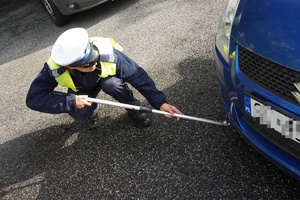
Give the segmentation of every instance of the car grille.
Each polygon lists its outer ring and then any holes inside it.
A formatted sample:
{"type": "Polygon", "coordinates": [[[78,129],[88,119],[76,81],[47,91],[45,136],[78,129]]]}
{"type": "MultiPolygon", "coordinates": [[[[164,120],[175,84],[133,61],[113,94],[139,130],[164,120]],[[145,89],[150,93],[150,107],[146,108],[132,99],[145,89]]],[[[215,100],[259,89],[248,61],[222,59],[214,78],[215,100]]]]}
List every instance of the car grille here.
{"type": "MultiPolygon", "coordinates": [[[[242,73],[248,78],[255,83],[276,95],[294,104],[299,105],[295,99],[291,92],[297,90],[293,84],[300,81],[300,73],[296,71],[287,68],[264,58],[241,46],[238,46],[238,57],[239,67],[242,73]]],[[[300,160],[300,143],[287,138],[283,136],[278,132],[274,130],[269,128],[265,125],[260,124],[258,119],[253,118],[246,114],[243,114],[243,119],[253,128],[270,141],[285,151],[292,155],[296,158],[300,160]]]]}
{"type": "Polygon", "coordinates": [[[252,81],[269,91],[278,96],[294,104],[299,105],[294,97],[291,92],[297,90],[293,84],[300,81],[300,73],[273,62],[264,58],[241,46],[238,46],[238,57],[239,67],[242,73],[246,76],[252,81]]]}

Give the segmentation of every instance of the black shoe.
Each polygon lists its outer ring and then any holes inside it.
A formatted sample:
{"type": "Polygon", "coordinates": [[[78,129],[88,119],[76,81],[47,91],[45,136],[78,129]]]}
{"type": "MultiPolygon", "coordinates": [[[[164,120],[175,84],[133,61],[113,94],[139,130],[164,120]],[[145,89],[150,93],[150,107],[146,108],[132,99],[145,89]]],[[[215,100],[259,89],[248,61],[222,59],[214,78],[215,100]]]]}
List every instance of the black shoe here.
{"type": "Polygon", "coordinates": [[[98,124],[99,120],[98,114],[99,106],[97,106],[97,108],[93,111],[92,115],[88,118],[89,125],[89,129],[92,130],[96,128],[98,124]]]}
{"type": "Polygon", "coordinates": [[[140,112],[139,111],[134,115],[129,115],[129,116],[134,122],[136,127],[140,128],[144,128],[150,126],[152,122],[152,119],[146,114],[148,113],[140,112]]]}

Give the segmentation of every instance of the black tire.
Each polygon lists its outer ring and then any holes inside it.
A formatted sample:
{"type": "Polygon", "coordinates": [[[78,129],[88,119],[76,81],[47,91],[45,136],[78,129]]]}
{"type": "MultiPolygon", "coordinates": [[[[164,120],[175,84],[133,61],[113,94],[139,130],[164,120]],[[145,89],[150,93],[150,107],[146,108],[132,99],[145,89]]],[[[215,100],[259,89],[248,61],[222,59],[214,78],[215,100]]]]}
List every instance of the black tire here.
{"type": "Polygon", "coordinates": [[[63,15],[53,3],[52,0],[40,0],[41,3],[44,9],[53,22],[55,24],[59,27],[60,27],[66,24],[71,20],[71,16],[69,15],[63,15]]]}

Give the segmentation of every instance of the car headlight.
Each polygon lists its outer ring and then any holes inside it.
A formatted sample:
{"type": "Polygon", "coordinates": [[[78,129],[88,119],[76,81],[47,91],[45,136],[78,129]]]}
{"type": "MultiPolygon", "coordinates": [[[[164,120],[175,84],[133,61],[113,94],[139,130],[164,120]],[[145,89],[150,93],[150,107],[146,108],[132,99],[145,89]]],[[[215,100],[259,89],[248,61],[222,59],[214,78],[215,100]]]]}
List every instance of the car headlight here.
{"type": "Polygon", "coordinates": [[[223,13],[220,20],[216,37],[216,44],[217,48],[221,54],[224,59],[225,59],[228,64],[229,62],[229,48],[230,36],[232,25],[240,0],[229,0],[228,6],[227,7],[223,13]]]}

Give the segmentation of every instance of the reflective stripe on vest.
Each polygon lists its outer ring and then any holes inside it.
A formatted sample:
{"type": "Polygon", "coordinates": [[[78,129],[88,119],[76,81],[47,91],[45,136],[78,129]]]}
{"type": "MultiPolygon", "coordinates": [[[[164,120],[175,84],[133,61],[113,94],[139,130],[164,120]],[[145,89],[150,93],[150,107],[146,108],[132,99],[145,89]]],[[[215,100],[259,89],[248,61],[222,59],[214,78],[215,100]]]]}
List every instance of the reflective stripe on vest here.
{"type": "MultiPolygon", "coordinates": [[[[113,49],[114,48],[122,52],[123,49],[118,43],[117,44],[113,38],[109,38],[93,37],[94,38],[89,38],[89,42],[93,43],[98,49],[100,54],[100,58],[101,72],[102,73],[98,75],[102,78],[105,78],[109,76],[112,76],[116,74],[116,67],[115,58],[114,54],[113,49]]],[[[61,74],[57,74],[57,69],[61,68],[61,66],[60,66],[55,63],[54,62],[51,57],[50,57],[47,62],[49,66],[52,71],[52,73],[56,80],[61,86],[71,88],[74,92],[78,92],[68,70],[61,74]]]]}
{"type": "Polygon", "coordinates": [[[52,71],[52,73],[56,80],[61,86],[66,87],[71,89],[75,92],[78,92],[72,79],[70,75],[68,70],[65,70],[65,72],[61,74],[57,74],[56,72],[57,69],[61,68],[61,66],[56,64],[53,60],[52,60],[51,55],[47,62],[48,65],[52,71]]]}
{"type": "Polygon", "coordinates": [[[123,50],[123,49],[118,43],[117,44],[113,38],[109,38],[95,37],[91,37],[93,38],[89,38],[89,42],[90,42],[94,44],[98,47],[99,46],[101,50],[105,50],[102,52],[100,51],[101,54],[107,54],[104,47],[111,46],[118,50],[122,52],[123,50]]]}

